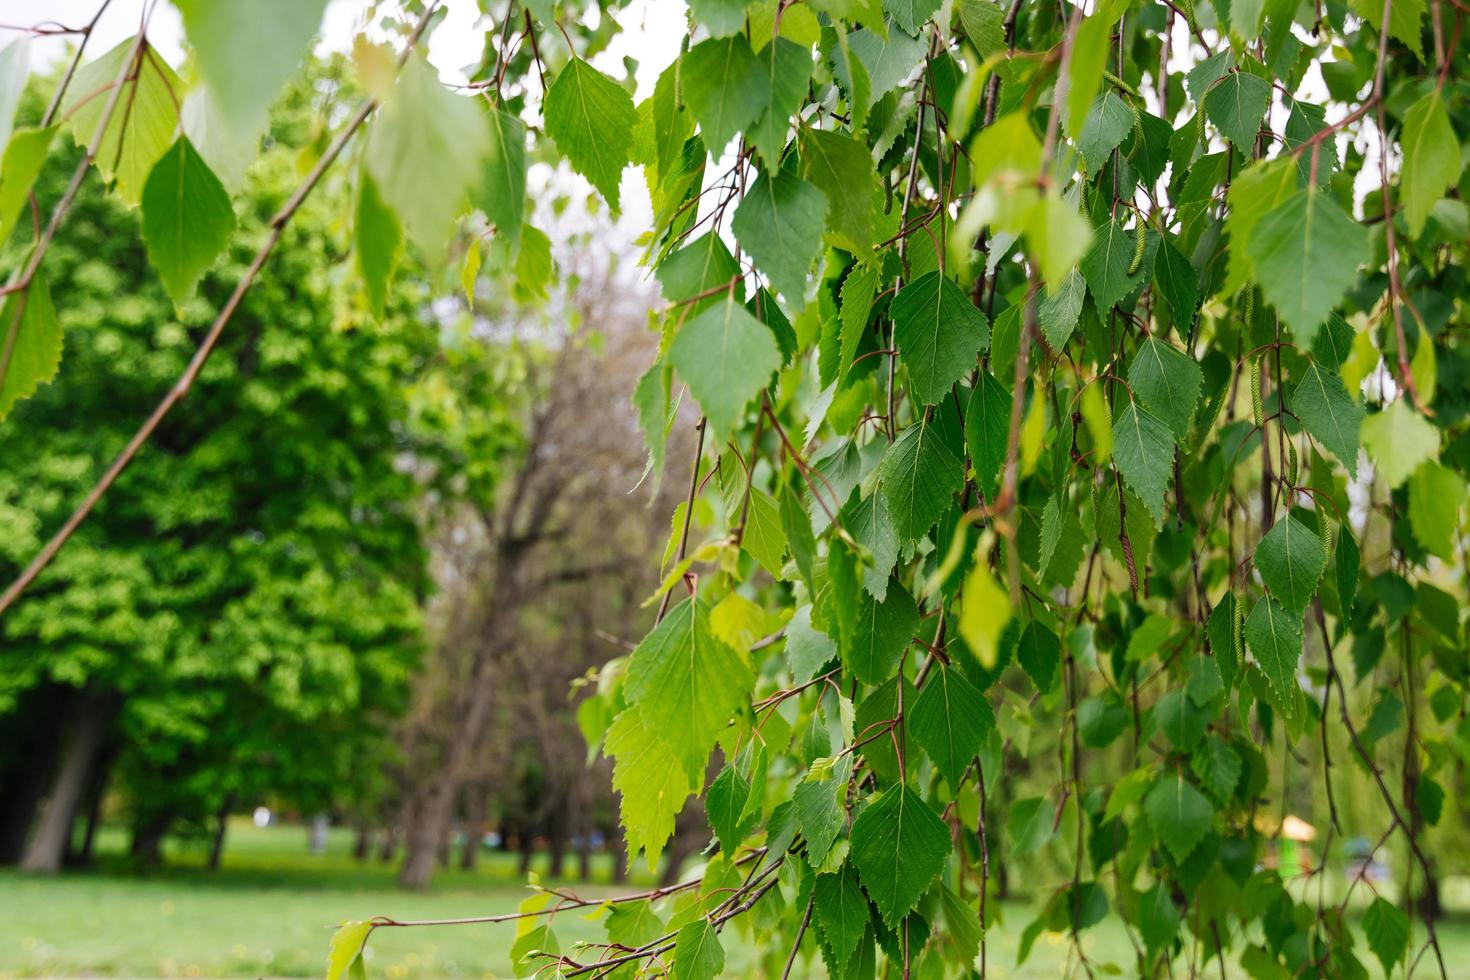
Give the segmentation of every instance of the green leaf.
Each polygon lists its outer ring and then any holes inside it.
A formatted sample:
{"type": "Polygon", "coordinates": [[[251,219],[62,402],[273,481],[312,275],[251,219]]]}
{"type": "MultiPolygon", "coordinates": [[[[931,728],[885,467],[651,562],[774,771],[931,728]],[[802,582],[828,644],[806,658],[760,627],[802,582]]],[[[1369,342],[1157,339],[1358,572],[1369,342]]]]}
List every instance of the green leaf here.
{"type": "MultiPolygon", "coordinates": [[[[573,168],[589,180],[616,213],[620,208],[619,184],[622,171],[629,162],[637,116],[631,97],[620,85],[578,57],[574,59],[561,71],[544,97],[544,113],[546,130],[573,168]]],[[[685,86],[689,85],[688,66],[686,62],[685,86]]]]}
{"type": "Polygon", "coordinates": [[[175,141],[184,85],[158,52],[145,42],[135,69],[130,70],[119,94],[116,107],[99,141],[91,143],[109,98],[110,90],[128,58],[134,43],[131,37],[94,61],[82,66],[68,87],[60,118],[68,121],[75,141],[92,149],[96,165],[105,180],[115,180],[117,193],[128,204],[138,204],[153,165],[175,141]]]}
{"type": "Polygon", "coordinates": [[[826,633],[816,630],[811,623],[812,606],[806,605],[797,610],[787,627],[786,648],[794,678],[800,684],[815,677],[820,669],[838,655],[837,645],[826,633]]]}
{"type": "Polygon", "coordinates": [[[984,315],[959,286],[936,270],[903,287],[889,309],[894,322],[894,333],[901,359],[909,372],[911,390],[923,405],[934,405],[945,398],[958,380],[976,368],[979,354],[989,346],[989,324],[984,315]]]}
{"type": "Polygon", "coordinates": [[[1155,833],[1168,849],[1178,864],[1185,862],[1210,828],[1215,811],[1209,800],[1184,777],[1182,772],[1162,775],[1154,784],[1144,801],[1144,810],[1155,833]]]}
{"type": "Polygon", "coordinates": [[[952,789],[958,786],[966,770],[980,751],[986,737],[996,726],[990,703],[957,669],[941,667],[931,672],[916,701],[907,712],[908,730],[914,739],[929,755],[952,789]]]}
{"type": "Polygon", "coordinates": [[[1296,168],[1290,158],[1277,158],[1269,161],[1260,161],[1245,169],[1232,180],[1227,197],[1229,206],[1225,224],[1229,239],[1227,274],[1222,293],[1231,296],[1245,288],[1247,282],[1255,277],[1255,269],[1249,248],[1255,228],[1262,218],[1273,211],[1296,190],[1298,180],[1296,168]]]}
{"type": "Polygon", "coordinates": [[[525,127],[520,120],[503,111],[493,110],[487,113],[489,138],[484,179],[475,192],[475,204],[481,209],[500,235],[505,237],[512,246],[517,242],[524,218],[526,168],[525,127]]]}
{"type": "Polygon", "coordinates": [[[1380,896],[1375,898],[1363,914],[1362,923],[1369,947],[1383,967],[1385,974],[1392,975],[1396,966],[1403,960],[1407,952],[1409,939],[1409,920],[1405,912],[1380,896]]]}
{"type": "Polygon", "coordinates": [[[1267,679],[1277,707],[1289,716],[1294,710],[1296,688],[1296,668],[1303,649],[1302,618],[1300,614],[1294,614],[1274,598],[1268,596],[1258,601],[1244,625],[1244,635],[1247,644],[1267,679]]]}
{"type": "Polygon", "coordinates": [[[1264,583],[1278,601],[1299,619],[1315,592],[1326,562],[1326,556],[1319,534],[1288,514],[1283,520],[1278,521],[1259,543],[1254,554],[1254,563],[1264,583]]]}
{"type": "Polygon", "coordinates": [[[677,930],[673,955],[673,977],[677,980],[710,980],[722,974],[725,964],[725,958],[718,931],[706,917],[702,916],[677,930]]]}
{"type": "Polygon", "coordinates": [[[1421,27],[1426,6],[1425,0],[1393,0],[1391,7],[1380,0],[1353,0],[1352,5],[1353,10],[1371,24],[1374,33],[1373,44],[1376,48],[1378,41],[1377,34],[1381,29],[1384,10],[1389,9],[1389,34],[1409,47],[1422,62],[1424,56],[1421,37],[1421,27]]]}
{"type": "Polygon", "coordinates": [[[216,0],[176,0],[190,45],[195,51],[198,70],[214,96],[214,102],[238,133],[256,133],[266,124],[267,111],[284,84],[297,71],[320,24],[327,0],[254,0],[248,3],[221,3],[216,0]]]}
{"type": "Polygon", "coordinates": [[[722,439],[733,430],[746,406],[767,383],[780,365],[780,353],[772,332],[733,300],[726,299],[684,324],[670,347],[668,356],[704,412],[716,437],[722,439]]]}
{"type": "Polygon", "coordinates": [[[942,0],[885,0],[884,8],[907,34],[917,36],[924,25],[941,6],[942,0]]]}
{"type": "MultiPolygon", "coordinates": [[[[708,233],[667,256],[655,272],[665,298],[674,303],[682,303],[702,294],[710,292],[722,285],[729,285],[740,276],[740,267],[718,234],[708,233]]],[[[693,304],[690,312],[695,313],[726,301],[724,297],[712,295],[693,304]]]]}
{"type": "Polygon", "coordinates": [[[1153,711],[1153,718],[1158,728],[1179,752],[1189,752],[1202,737],[1210,717],[1195,705],[1183,690],[1176,689],[1167,693],[1156,702],[1153,711]]]}
{"type": "Polygon", "coordinates": [[[770,69],[763,69],[744,37],[738,36],[708,39],[695,46],[684,57],[682,76],[683,92],[686,102],[698,121],[708,149],[717,156],[738,132],[755,122],[772,99],[770,69]]]}
{"type": "Polygon", "coordinates": [[[1456,558],[1460,510],[1466,499],[1466,482],[1458,473],[1433,461],[1426,461],[1410,476],[1408,490],[1409,516],[1415,538],[1430,553],[1437,555],[1447,563],[1453,563],[1456,558]]]}
{"type": "Polygon", "coordinates": [[[174,303],[179,306],[191,295],[198,280],[225,247],[235,226],[235,217],[228,194],[186,137],[182,137],[157,161],[146,183],[142,198],[142,233],[150,258],[174,303]]]}
{"type": "MultiPolygon", "coordinates": [[[[464,210],[468,192],[484,178],[484,163],[492,142],[486,115],[471,99],[449,92],[425,58],[414,56],[405,65],[369,132],[364,162],[384,200],[395,211],[410,238],[423,249],[425,259],[438,261],[458,215],[464,210]]],[[[550,92],[547,97],[548,127],[552,101],[550,92]]]]}
{"type": "Polygon", "coordinates": [[[1061,644],[1055,633],[1042,623],[1034,621],[1026,627],[1019,639],[1016,654],[1019,663],[1041,693],[1048,693],[1056,683],[1061,657],[1061,644]]]}
{"type": "Polygon", "coordinates": [[[1427,93],[1411,106],[1405,115],[1402,138],[1403,158],[1401,182],[1406,220],[1411,237],[1419,237],[1432,206],[1444,195],[1446,189],[1457,182],[1462,168],[1461,149],[1439,90],[1435,88],[1427,93]]]}
{"type": "Polygon", "coordinates": [[[813,891],[815,920],[827,945],[836,955],[839,961],[846,962],[857,949],[870,922],[870,906],[859,885],[856,868],[849,862],[838,873],[817,875],[813,891]]]}
{"type": "Polygon", "coordinates": [[[1299,348],[1309,349],[1318,329],[1357,278],[1357,269],[1370,259],[1366,230],[1351,219],[1334,200],[1313,187],[1295,193],[1259,220],[1250,233],[1248,248],[1255,275],[1263,294],[1290,327],[1299,348]]]}
{"type": "Polygon", "coordinates": [[[851,860],[858,870],[862,883],[887,925],[892,928],[913,909],[921,896],[943,869],[951,850],[950,831],[924,800],[901,783],[887,789],[859,814],[851,828],[851,860]]]}
{"type": "Polygon", "coordinates": [[[1364,417],[1364,410],[1348,393],[1340,377],[1311,361],[1293,393],[1290,405],[1309,434],[1342,462],[1351,477],[1356,480],[1360,430],[1364,417]]]}
{"type": "Polygon", "coordinates": [[[1176,325],[1183,333],[1190,325],[1199,304],[1198,285],[1198,275],[1186,257],[1166,238],[1161,244],[1155,259],[1154,270],[1157,290],[1168,305],[1176,325]]]}
{"type": "Polygon", "coordinates": [[[881,602],[887,595],[891,574],[899,555],[899,544],[885,496],[880,493],[870,493],[868,497],[855,500],[845,507],[841,516],[842,524],[857,542],[867,549],[873,561],[864,567],[863,584],[866,591],[881,602]]]}
{"type": "Polygon", "coordinates": [[[1038,319],[1048,344],[1056,353],[1064,348],[1074,329],[1081,314],[1086,294],[1086,281],[1075,268],[1065,276],[1059,285],[1041,300],[1038,310],[1038,319]]]}
{"type": "Polygon", "coordinates": [[[631,654],[623,691],[630,704],[641,706],[644,722],[653,726],[683,761],[690,785],[700,784],[710,751],[733,714],[747,702],[755,677],[743,657],[713,634],[707,605],[695,596],[673,607],[631,654]]]}
{"type": "Polygon", "coordinates": [[[1237,69],[1227,73],[1204,95],[1203,107],[1207,117],[1243,153],[1249,156],[1266,111],[1270,104],[1271,84],[1267,80],[1237,69]]]}
{"type": "Polygon", "coordinates": [[[1135,117],[1132,108],[1112,91],[1106,91],[1092,103],[1085,118],[1080,132],[1072,131],[1088,173],[1100,172],[1112,153],[1134,129],[1135,117]]]}
{"type": "Polygon", "coordinates": [[[402,238],[401,228],[395,214],[382,200],[372,176],[365,171],[361,174],[354,231],[355,254],[359,271],[363,279],[372,313],[380,319],[384,316],[387,296],[387,286],[398,260],[402,238]]]}
{"type": "Polygon", "coordinates": [[[1198,363],[1190,356],[1156,337],[1149,337],[1139,348],[1129,367],[1128,380],[1133,393],[1144,406],[1169,426],[1178,442],[1184,440],[1188,434],[1191,420],[1198,404],[1203,375],[1198,363]]]}
{"type": "Polygon", "coordinates": [[[847,651],[847,660],[854,676],[867,684],[879,684],[891,676],[919,625],[919,613],[913,597],[900,584],[894,582],[889,585],[885,601],[880,602],[865,592],[857,611],[851,649],[847,651]]]}
{"type": "Polygon", "coordinates": [[[805,289],[809,271],[821,251],[828,206],[826,197],[816,187],[783,170],[774,177],[763,172],[755,179],[736,211],[731,227],[740,245],[749,252],[757,267],[792,306],[798,309],[805,305],[805,289]]]}
{"type": "Polygon", "coordinates": [[[1439,434],[1435,426],[1407,404],[1407,399],[1401,397],[1392,402],[1386,409],[1365,418],[1361,427],[1362,444],[1378,473],[1391,489],[1397,489],[1424,461],[1438,457],[1439,434]]]}
{"type": "Polygon", "coordinates": [[[876,266],[858,263],[843,281],[840,294],[840,309],[841,329],[837,380],[840,387],[852,364],[864,333],[868,325],[879,273],[876,266]]]}
{"type": "Polygon", "coordinates": [[[871,190],[876,184],[876,173],[870,153],[864,145],[840,133],[808,128],[802,131],[801,145],[805,176],[827,196],[829,204],[829,233],[836,242],[862,260],[868,259],[873,241],[873,199],[871,190]]]}
{"type": "Polygon", "coordinates": [[[646,852],[650,868],[656,866],[661,850],[673,833],[675,818],[694,789],[686,772],[686,762],[664,739],[657,726],[644,720],[642,709],[636,705],[620,712],[608,729],[604,749],[614,760],[613,787],[621,796],[619,811],[631,857],[641,850],[646,852]]]}
{"type": "Polygon", "coordinates": [[[330,941],[326,980],[342,980],[354,962],[359,958],[368,936],[373,931],[373,923],[369,921],[345,921],[334,933],[330,941]]]}
{"type": "Polygon", "coordinates": [[[880,490],[885,494],[894,525],[901,543],[909,543],[924,537],[952,503],[952,495],[962,489],[961,463],[948,448],[936,426],[928,421],[922,420],[909,426],[886,451],[879,466],[880,490]]]}
{"type": "Polygon", "coordinates": [[[695,20],[707,28],[711,37],[724,37],[739,32],[744,27],[747,10],[753,0],[690,0],[689,9],[695,20]]]}
{"type": "Polygon", "coordinates": [[[987,501],[994,501],[998,495],[1006,456],[1012,400],[1010,392],[990,373],[982,370],[971,393],[965,417],[966,444],[981,492],[987,501]]]}
{"type": "Polygon", "coordinates": [[[15,331],[15,339],[5,372],[0,378],[0,421],[8,416],[17,401],[30,397],[40,385],[52,381],[60,364],[63,342],[63,332],[52,303],[48,282],[39,268],[26,290],[9,294],[0,308],[0,352],[4,348],[11,331],[15,331]]]}
{"type": "Polygon", "coordinates": [[[8,144],[12,136],[12,129],[16,112],[24,92],[29,74],[31,39],[23,34],[0,50],[0,145],[8,144]]]}
{"type": "Polygon", "coordinates": [[[1119,17],[1114,11],[1119,5],[1113,4],[1105,8],[1101,6],[1095,8],[1094,13],[1081,21],[1076,30],[1068,72],[1064,122],[1067,133],[1081,133],[1087,115],[1103,82],[1103,73],[1107,67],[1114,24],[1119,17]]]}
{"type": "Polygon", "coordinates": [[[811,51],[784,37],[777,36],[757,54],[760,70],[767,80],[767,99],[755,124],[747,129],[747,134],[761,156],[769,173],[779,168],[792,118],[806,97],[813,66],[811,51]]]}
{"type": "Polygon", "coordinates": [[[1170,479],[1174,457],[1175,440],[1169,426],[1130,400],[1113,420],[1113,440],[1112,455],[1124,480],[1143,502],[1153,517],[1155,526],[1162,527],[1164,518],[1164,495],[1170,479]]]}
{"type": "Polygon", "coordinates": [[[1196,750],[1191,758],[1191,769],[1204,786],[1220,801],[1228,800],[1235,789],[1244,769],[1244,765],[1238,753],[1222,738],[1213,734],[1196,750]]]}
{"type": "Polygon", "coordinates": [[[1351,610],[1356,594],[1360,568],[1360,553],[1355,539],[1347,525],[1340,526],[1336,545],[1334,549],[1334,571],[1341,609],[1345,614],[1351,610]]]}
{"type": "Polygon", "coordinates": [[[850,773],[850,756],[839,763],[831,777],[824,780],[808,779],[798,784],[793,792],[793,801],[803,836],[807,842],[808,856],[814,865],[824,861],[846,822],[846,816],[843,804],[850,773]]]}
{"type": "Polygon", "coordinates": [[[1168,887],[1162,881],[1141,896],[1139,903],[1139,931],[1147,947],[1151,952],[1167,948],[1178,934],[1181,916],[1170,895],[1168,887]]]}
{"type": "Polygon", "coordinates": [[[1140,266],[1133,274],[1129,272],[1136,246],[1136,231],[1124,229],[1115,217],[1096,229],[1091,247],[1080,263],[1080,270],[1090,289],[1099,312],[1105,319],[1109,310],[1143,281],[1146,266],[1140,266]]]}
{"type": "Polygon", "coordinates": [[[49,147],[58,127],[52,126],[46,129],[24,128],[18,129],[10,136],[0,163],[0,246],[7,241],[47,158],[49,147]]]}
{"type": "Polygon", "coordinates": [[[861,29],[846,36],[848,51],[868,83],[865,95],[854,91],[853,71],[838,50],[834,49],[832,60],[833,72],[844,90],[862,111],[869,109],[883,97],[912,76],[915,68],[923,61],[928,47],[927,42],[900,31],[890,31],[886,39],[867,29],[861,29]]]}

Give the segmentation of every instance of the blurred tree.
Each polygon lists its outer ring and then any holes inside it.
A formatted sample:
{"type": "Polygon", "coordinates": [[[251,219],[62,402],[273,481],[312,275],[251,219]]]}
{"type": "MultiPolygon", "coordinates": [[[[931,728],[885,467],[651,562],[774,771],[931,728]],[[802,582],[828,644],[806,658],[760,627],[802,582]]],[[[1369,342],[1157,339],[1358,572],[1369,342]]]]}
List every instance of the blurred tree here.
{"type": "MultiPolygon", "coordinates": [[[[0,628],[0,860],[49,871],[60,866],[76,815],[89,809],[113,767],[133,822],[135,856],[156,860],[164,831],[181,824],[202,828],[230,809],[271,796],[312,812],[372,785],[355,773],[401,708],[423,643],[420,607],[430,588],[419,518],[423,487],[415,461],[447,452],[453,433],[421,438],[431,420],[413,414],[415,388],[436,356],[437,336],[422,286],[400,286],[381,322],[366,316],[343,284],[349,275],[344,230],[334,222],[347,186],[326,186],[296,216],[182,412],[170,417],[94,517],[0,628]]],[[[319,142],[317,128],[338,97],[339,66],[320,66],[287,94],[236,207],[243,232],[192,300],[175,310],[150,268],[132,213],[91,174],[45,267],[65,306],[68,358],[57,380],[24,404],[0,434],[0,573],[11,576],[66,514],[78,486],[95,478],[182,369],[208,320],[233,284],[319,142]]],[[[78,151],[59,150],[36,188],[43,207],[61,193],[78,151]]]]}

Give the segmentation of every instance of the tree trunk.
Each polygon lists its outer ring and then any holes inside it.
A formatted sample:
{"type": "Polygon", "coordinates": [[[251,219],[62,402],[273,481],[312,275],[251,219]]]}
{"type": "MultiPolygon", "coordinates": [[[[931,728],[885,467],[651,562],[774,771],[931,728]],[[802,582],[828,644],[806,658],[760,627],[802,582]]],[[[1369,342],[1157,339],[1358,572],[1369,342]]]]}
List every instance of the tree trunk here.
{"type": "Polygon", "coordinates": [[[5,789],[0,795],[0,865],[16,865],[23,855],[29,831],[53,775],[57,758],[64,740],[67,702],[77,696],[76,689],[62,685],[45,685],[27,693],[18,710],[0,722],[0,786],[5,789]]]}
{"type": "Polygon", "coordinates": [[[130,849],[130,857],[138,864],[145,867],[156,867],[162,863],[162,844],[169,826],[172,822],[172,815],[166,812],[141,815],[135,821],[130,849]]]}
{"type": "Polygon", "coordinates": [[[366,822],[362,821],[357,825],[353,854],[355,861],[362,862],[366,860],[371,849],[371,831],[366,822]]]}
{"type": "Polygon", "coordinates": [[[220,868],[227,830],[228,815],[233,807],[233,798],[228,795],[216,814],[216,826],[208,862],[208,869],[213,872],[220,868]]]}
{"type": "Polygon", "coordinates": [[[523,828],[520,838],[520,858],[518,866],[519,876],[524,879],[530,871],[535,854],[535,846],[536,836],[531,827],[528,825],[523,828]]]}
{"type": "Polygon", "coordinates": [[[92,767],[112,717],[111,698],[92,692],[86,692],[75,701],[76,710],[60,768],[50,789],[49,797],[43,805],[35,833],[21,861],[21,869],[33,873],[53,874],[60,871],[70,840],[73,822],[89,783],[92,767]]]}
{"type": "Polygon", "coordinates": [[[95,765],[87,800],[87,817],[82,841],[75,852],[69,853],[66,862],[70,867],[89,867],[93,862],[97,830],[100,826],[103,805],[112,770],[118,753],[115,745],[109,745],[102,750],[95,765]]]}
{"type": "Polygon", "coordinates": [[[473,871],[476,867],[481,841],[485,833],[486,815],[486,798],[485,787],[479,783],[471,783],[466,788],[464,801],[465,813],[465,839],[459,862],[460,868],[465,871],[473,871]]]}
{"type": "Polygon", "coordinates": [[[614,865],[612,875],[613,884],[624,884],[628,881],[629,863],[629,851],[626,837],[620,830],[615,830],[614,857],[614,865]]]}
{"type": "Polygon", "coordinates": [[[432,877],[436,853],[449,832],[455,797],[473,752],[480,743],[494,695],[488,676],[496,648],[479,651],[472,675],[467,683],[468,692],[463,710],[456,713],[458,723],[443,764],[430,778],[414,805],[414,819],[408,824],[405,836],[406,857],[399,878],[400,885],[409,888],[425,888],[432,877]]]}

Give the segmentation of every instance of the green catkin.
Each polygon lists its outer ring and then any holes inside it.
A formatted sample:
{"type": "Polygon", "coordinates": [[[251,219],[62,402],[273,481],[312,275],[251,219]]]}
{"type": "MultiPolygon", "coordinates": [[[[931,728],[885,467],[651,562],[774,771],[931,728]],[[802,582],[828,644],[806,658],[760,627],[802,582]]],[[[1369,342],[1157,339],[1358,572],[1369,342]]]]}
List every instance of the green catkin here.
{"type": "Polygon", "coordinates": [[[1318,519],[1318,528],[1324,555],[1331,553],[1332,548],[1331,541],[1331,532],[1329,520],[1324,509],[1319,505],[1316,510],[1318,519]]]}
{"type": "Polygon", "coordinates": [[[1262,428],[1264,424],[1264,413],[1261,389],[1261,376],[1259,360],[1251,363],[1250,376],[1250,388],[1252,408],[1252,419],[1256,428],[1262,428]]]}
{"type": "Polygon", "coordinates": [[[1288,456],[1287,459],[1287,476],[1288,484],[1293,487],[1297,486],[1299,473],[1299,463],[1297,449],[1294,440],[1288,439],[1286,443],[1288,456]]]}
{"type": "Polygon", "coordinates": [[[1202,105],[1196,116],[1196,143],[1202,145],[1206,143],[1205,122],[1205,118],[1202,105]]]}
{"type": "Polygon", "coordinates": [[[1232,629],[1232,647],[1238,664],[1244,661],[1243,625],[1243,618],[1240,598],[1232,593],[1233,602],[1232,629]]]}
{"type": "Polygon", "coordinates": [[[1138,221],[1134,253],[1127,273],[1130,277],[1137,273],[1142,264],[1145,251],[1146,239],[1146,224],[1140,217],[1138,221]]]}

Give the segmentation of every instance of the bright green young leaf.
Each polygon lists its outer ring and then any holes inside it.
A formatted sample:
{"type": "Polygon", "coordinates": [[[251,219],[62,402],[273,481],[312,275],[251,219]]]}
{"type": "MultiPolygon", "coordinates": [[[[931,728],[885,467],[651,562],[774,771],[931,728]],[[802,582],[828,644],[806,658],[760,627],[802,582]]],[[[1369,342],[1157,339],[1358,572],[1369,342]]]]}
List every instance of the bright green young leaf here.
{"type": "Polygon", "coordinates": [[[709,608],[696,596],[675,605],[631,654],[624,691],[629,703],[639,706],[645,723],[653,726],[684,763],[689,782],[697,785],[702,778],[710,750],[736,710],[745,703],[755,678],[743,657],[718,638],[711,628],[709,608]]]}
{"type": "Polygon", "coordinates": [[[933,405],[945,398],[956,382],[977,367],[977,356],[987,348],[990,336],[988,323],[983,313],[953,281],[936,270],[903,287],[889,309],[894,322],[894,333],[901,360],[908,369],[912,390],[923,405],[933,405]]]}
{"type": "Polygon", "coordinates": [[[674,832],[674,819],[694,789],[686,772],[686,761],[665,741],[656,725],[645,720],[641,708],[635,705],[620,712],[608,730],[604,746],[606,753],[614,759],[613,785],[621,797],[620,820],[625,831],[630,857],[643,850],[651,867],[656,866],[663,847],[674,832]]]}
{"type": "Polygon", "coordinates": [[[128,204],[138,204],[153,165],[175,141],[185,86],[159,53],[145,42],[134,66],[129,69],[114,110],[98,143],[92,144],[107,103],[111,87],[132,52],[134,40],[129,38],[102,56],[82,66],[68,88],[60,118],[68,121],[74,140],[94,150],[96,166],[105,180],[115,180],[118,193],[128,204]]]}
{"type": "Polygon", "coordinates": [[[690,11],[696,21],[706,27],[712,37],[724,37],[739,32],[744,25],[747,10],[751,4],[751,0],[691,0],[690,11]]]}
{"type": "Polygon", "coordinates": [[[1352,0],[1352,10],[1366,20],[1373,27],[1375,47],[1385,10],[1389,11],[1389,35],[1405,43],[1422,61],[1424,55],[1422,47],[1422,26],[1427,0],[1395,0],[1390,5],[1376,0],[1352,0]]]}
{"type": "Polygon", "coordinates": [[[150,258],[171,298],[179,306],[191,295],[199,278],[225,248],[235,227],[235,215],[226,191],[186,137],[182,137],[156,162],[142,194],[142,233],[150,258]]]}
{"type": "Polygon", "coordinates": [[[1361,425],[1362,444],[1378,473],[1390,488],[1398,488],[1426,460],[1437,458],[1439,449],[1439,434],[1435,427],[1407,403],[1409,399],[1401,397],[1392,402],[1385,410],[1366,416],[1361,425]]]}
{"type": "Polygon", "coordinates": [[[1255,267],[1251,255],[1250,246],[1255,228],[1262,218],[1271,213],[1296,190],[1298,180],[1296,168],[1291,159],[1281,157],[1268,161],[1259,161],[1243,170],[1232,180],[1227,197],[1229,206],[1225,227],[1229,240],[1227,272],[1223,294],[1233,295],[1243,289],[1249,280],[1255,278],[1255,267]]]}
{"type": "Polygon", "coordinates": [[[619,185],[622,172],[629,162],[637,114],[630,96],[625,89],[581,59],[575,57],[559,74],[546,94],[544,108],[546,131],[574,169],[585,177],[602,194],[615,213],[620,208],[619,185]]]}
{"type": "Polygon", "coordinates": [[[1458,179],[1462,168],[1461,149],[1439,89],[1427,93],[1411,106],[1405,115],[1401,142],[1403,149],[1402,187],[1405,215],[1410,234],[1416,238],[1421,233],[1431,208],[1458,179]]]}
{"type": "Polygon", "coordinates": [[[913,542],[925,536],[951,504],[953,495],[962,488],[961,463],[945,443],[935,425],[921,421],[907,427],[885,453],[879,467],[881,492],[886,495],[890,512],[901,543],[913,542]]]}
{"type": "Polygon", "coordinates": [[[789,172],[781,172],[773,177],[763,172],[753,182],[735,213],[731,227],[740,245],[749,252],[759,270],[767,276],[777,291],[796,309],[805,305],[804,296],[808,272],[821,251],[828,206],[827,199],[817,188],[789,172]]]}
{"type": "Polygon", "coordinates": [[[1292,395],[1291,406],[1308,433],[1342,462],[1351,477],[1356,478],[1360,430],[1364,417],[1362,406],[1348,394],[1341,378],[1311,361],[1292,395]]]}
{"type": "Polygon", "coordinates": [[[1254,564],[1273,597],[1299,618],[1314,594],[1326,563],[1326,556],[1319,534],[1289,514],[1278,521],[1259,543],[1254,553],[1254,564]]]}
{"type": "Polygon", "coordinates": [[[698,121],[708,149],[717,156],[736,134],[756,121],[772,100],[771,77],[752,52],[744,36],[707,39],[685,54],[682,76],[684,98],[698,121]]]}
{"type": "Polygon", "coordinates": [[[53,126],[45,129],[21,128],[12,133],[0,159],[0,245],[7,241],[26,202],[37,177],[41,171],[57,127],[53,126]]]}
{"type": "MultiPolygon", "coordinates": [[[[409,236],[432,262],[440,258],[456,217],[463,211],[468,193],[484,178],[485,161],[491,145],[490,127],[485,113],[471,99],[451,93],[440,81],[436,72],[423,57],[410,57],[370,131],[363,161],[376,182],[383,201],[393,209],[409,236]]],[[[552,97],[548,94],[548,115],[552,97]]]]}
{"type": "Polygon", "coordinates": [[[1209,829],[1213,821],[1215,811],[1208,799],[1186,779],[1181,772],[1166,773],[1159,777],[1145,799],[1144,809],[1155,832],[1179,864],[1186,861],[1209,829]]]}
{"type": "Polygon", "coordinates": [[[349,921],[343,923],[333,934],[330,941],[327,968],[327,980],[343,980],[352,965],[360,956],[368,936],[373,931],[373,923],[369,921],[349,921]]]}
{"type": "Polygon", "coordinates": [[[1369,259],[1367,232],[1350,218],[1333,199],[1312,187],[1293,194],[1258,221],[1250,233],[1248,249],[1255,276],[1267,300],[1277,309],[1301,348],[1309,349],[1317,331],[1350,286],[1357,280],[1358,268],[1369,259]]]}
{"type": "Polygon", "coordinates": [[[832,61],[833,71],[842,87],[865,110],[908,79],[923,59],[927,49],[927,43],[900,30],[890,31],[886,39],[866,28],[847,35],[848,52],[857,64],[857,72],[866,76],[867,94],[865,98],[855,92],[854,70],[839,52],[835,52],[832,61]]]}
{"type": "Polygon", "coordinates": [[[0,50],[0,147],[8,144],[11,138],[15,115],[26,85],[30,66],[30,38],[23,34],[0,50]]]}
{"type": "Polygon", "coordinates": [[[214,0],[176,0],[188,40],[197,55],[198,69],[214,95],[214,100],[235,129],[243,133],[256,133],[266,121],[267,110],[286,81],[297,71],[320,24],[327,0],[253,0],[247,3],[221,3],[214,0]]]}
{"type": "Polygon", "coordinates": [[[951,850],[950,831],[924,800],[906,786],[896,785],[883,792],[853,822],[851,837],[852,844],[851,859],[859,873],[862,883],[886,923],[892,928],[911,910],[943,869],[951,850]]]}
{"type": "Polygon", "coordinates": [[[733,300],[725,299],[683,324],[669,349],[669,357],[708,419],[714,433],[721,438],[733,429],[745,407],[768,382],[780,365],[780,353],[772,332],[733,300]]]}
{"type": "Polygon", "coordinates": [[[0,309],[0,358],[13,332],[15,338],[4,372],[0,377],[0,422],[8,416],[17,401],[30,397],[40,385],[50,382],[55,376],[60,362],[63,343],[63,333],[53,305],[47,280],[43,272],[38,271],[27,289],[8,295],[0,309]]]}
{"type": "Polygon", "coordinates": [[[677,933],[673,955],[673,977],[677,980],[711,980],[723,974],[725,958],[718,931],[706,917],[702,916],[682,927],[677,933]]]}
{"type": "Polygon", "coordinates": [[[1431,460],[1421,464],[1409,478],[1408,491],[1408,510],[1414,536],[1427,551],[1450,563],[1456,560],[1460,511],[1468,497],[1465,479],[1454,470],[1431,460]]]}
{"type": "Polygon", "coordinates": [[[932,671],[916,702],[908,709],[907,718],[909,733],[928,754],[951,787],[958,787],[962,776],[980,751],[986,737],[995,727],[995,719],[990,705],[983,694],[956,669],[940,667],[932,671]]]}
{"type": "Polygon", "coordinates": [[[371,174],[363,171],[360,181],[354,227],[354,251],[359,272],[362,277],[372,312],[381,319],[385,312],[388,284],[398,261],[402,240],[402,232],[396,215],[382,200],[371,174]]]}
{"type": "Polygon", "coordinates": [[[1128,485],[1145,504],[1152,515],[1156,526],[1162,526],[1164,519],[1164,494],[1170,480],[1174,461],[1175,439],[1168,425],[1130,400],[1114,418],[1112,424],[1112,454],[1119,471],[1128,485]]]}

